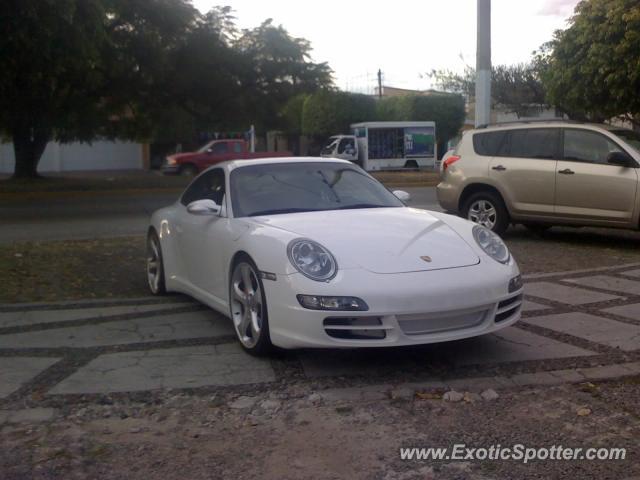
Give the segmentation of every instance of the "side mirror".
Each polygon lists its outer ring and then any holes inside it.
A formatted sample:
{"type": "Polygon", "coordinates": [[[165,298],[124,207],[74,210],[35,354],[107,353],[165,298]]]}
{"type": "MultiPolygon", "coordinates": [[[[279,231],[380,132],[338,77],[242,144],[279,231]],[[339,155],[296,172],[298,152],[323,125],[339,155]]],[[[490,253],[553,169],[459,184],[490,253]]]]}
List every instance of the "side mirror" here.
{"type": "Polygon", "coordinates": [[[392,193],[400,200],[405,203],[409,201],[411,199],[411,195],[407,192],[402,190],[394,190],[392,193]]]}
{"type": "Polygon", "coordinates": [[[636,167],[636,161],[626,153],[618,151],[616,151],[608,154],[606,158],[607,163],[623,167],[636,167]]]}
{"type": "Polygon", "coordinates": [[[191,214],[196,215],[211,216],[215,215],[219,215],[221,210],[221,206],[214,201],[210,199],[202,199],[191,202],[187,206],[187,211],[191,214]]]}

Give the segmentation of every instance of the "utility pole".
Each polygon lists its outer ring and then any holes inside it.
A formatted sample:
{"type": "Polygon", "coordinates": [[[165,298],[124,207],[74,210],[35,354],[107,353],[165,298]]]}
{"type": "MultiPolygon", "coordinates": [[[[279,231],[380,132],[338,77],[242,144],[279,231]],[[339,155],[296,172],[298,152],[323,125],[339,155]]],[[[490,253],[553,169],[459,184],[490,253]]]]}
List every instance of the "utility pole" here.
{"type": "Polygon", "coordinates": [[[378,83],[378,97],[381,98],[382,96],[382,72],[380,68],[377,73],[378,83]]]}
{"type": "Polygon", "coordinates": [[[477,45],[476,68],[475,97],[475,126],[489,124],[491,120],[491,0],[477,0],[477,45]]]}

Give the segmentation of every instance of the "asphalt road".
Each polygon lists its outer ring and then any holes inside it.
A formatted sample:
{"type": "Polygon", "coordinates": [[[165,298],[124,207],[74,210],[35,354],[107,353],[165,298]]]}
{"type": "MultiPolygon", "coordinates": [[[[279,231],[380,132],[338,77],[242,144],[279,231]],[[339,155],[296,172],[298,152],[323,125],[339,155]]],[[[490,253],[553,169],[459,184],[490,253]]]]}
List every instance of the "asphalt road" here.
{"type": "MultiPolygon", "coordinates": [[[[175,201],[177,194],[169,193],[115,194],[106,192],[75,197],[44,200],[32,200],[0,204],[0,244],[9,244],[14,242],[98,238],[143,234],[147,227],[149,218],[152,212],[175,201]]],[[[410,206],[441,211],[436,198],[435,187],[412,187],[403,189],[411,194],[410,206]]]]}

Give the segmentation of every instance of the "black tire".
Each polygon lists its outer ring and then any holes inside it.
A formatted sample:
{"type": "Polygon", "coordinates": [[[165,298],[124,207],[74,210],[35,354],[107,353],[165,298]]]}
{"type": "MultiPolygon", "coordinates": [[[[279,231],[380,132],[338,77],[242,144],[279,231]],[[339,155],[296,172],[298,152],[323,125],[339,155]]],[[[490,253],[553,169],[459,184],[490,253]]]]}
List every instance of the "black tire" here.
{"type": "Polygon", "coordinates": [[[418,164],[416,160],[407,160],[405,163],[404,168],[413,169],[417,169],[419,168],[418,164]]]}
{"type": "Polygon", "coordinates": [[[190,164],[182,165],[179,171],[179,174],[184,177],[190,178],[194,177],[198,174],[198,170],[194,165],[190,164]]]}
{"type": "Polygon", "coordinates": [[[490,205],[495,213],[495,218],[491,221],[485,222],[483,225],[489,228],[498,235],[503,235],[510,223],[510,217],[502,198],[497,194],[491,191],[480,191],[469,196],[465,201],[461,210],[461,216],[475,223],[483,224],[483,222],[474,220],[474,215],[470,215],[470,210],[477,205],[483,202],[490,205]]]}
{"type": "Polygon", "coordinates": [[[155,230],[150,230],[150,231],[147,237],[147,279],[149,288],[152,294],[157,295],[164,295],[166,291],[163,257],[159,238],[155,230]],[[153,267],[152,262],[155,262],[155,268],[153,267]]]}
{"type": "Polygon", "coordinates": [[[537,235],[542,235],[550,229],[553,226],[548,224],[530,223],[523,224],[528,230],[537,235]]]}
{"type": "MultiPolygon", "coordinates": [[[[236,258],[232,267],[229,282],[229,314],[233,324],[239,342],[243,349],[248,353],[255,356],[264,356],[274,352],[274,347],[270,338],[267,302],[263,282],[259,274],[259,270],[253,260],[247,254],[242,254],[236,258]],[[257,341],[251,346],[250,342],[243,341],[237,322],[241,320],[237,317],[242,317],[246,306],[234,299],[234,279],[236,272],[243,265],[249,265],[253,272],[251,279],[260,289],[260,331],[257,341]]],[[[252,285],[251,289],[255,290],[252,285]]]]}

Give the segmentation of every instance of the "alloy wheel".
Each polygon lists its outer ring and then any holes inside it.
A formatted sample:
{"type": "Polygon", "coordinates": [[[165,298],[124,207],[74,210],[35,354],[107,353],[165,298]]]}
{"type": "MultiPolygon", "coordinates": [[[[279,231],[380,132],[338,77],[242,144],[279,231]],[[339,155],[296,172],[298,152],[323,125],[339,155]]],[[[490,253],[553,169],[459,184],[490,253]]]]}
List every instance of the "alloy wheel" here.
{"type": "Polygon", "coordinates": [[[495,208],[488,200],[480,199],[471,204],[468,213],[468,220],[481,225],[489,229],[493,230],[496,224],[497,218],[497,213],[495,208]]]}
{"type": "Polygon", "coordinates": [[[162,275],[162,262],[160,252],[160,247],[155,236],[150,236],[148,240],[147,251],[147,277],[150,290],[155,294],[160,293],[160,286],[162,275]]]}
{"type": "Polygon", "coordinates": [[[234,269],[231,282],[231,310],[232,318],[236,332],[240,341],[245,347],[250,349],[256,346],[260,338],[262,332],[263,318],[263,306],[262,293],[259,280],[257,274],[254,269],[250,264],[242,262],[237,265],[234,269]]]}

